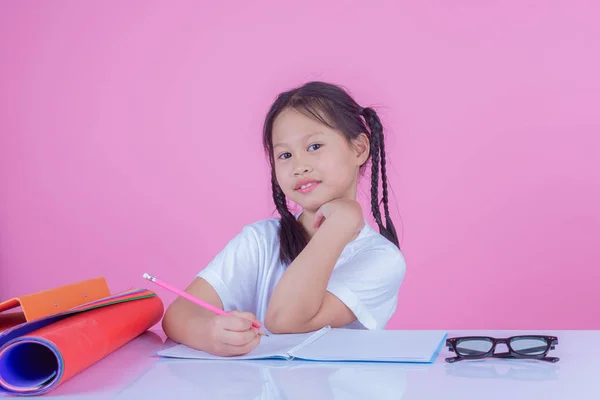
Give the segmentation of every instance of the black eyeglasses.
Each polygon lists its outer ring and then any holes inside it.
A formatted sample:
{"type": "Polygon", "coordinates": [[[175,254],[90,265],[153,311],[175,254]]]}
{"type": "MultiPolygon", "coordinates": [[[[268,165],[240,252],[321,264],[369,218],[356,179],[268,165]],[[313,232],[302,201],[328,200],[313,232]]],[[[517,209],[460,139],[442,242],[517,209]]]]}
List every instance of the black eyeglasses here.
{"type": "Polygon", "coordinates": [[[473,336],[448,338],[446,341],[449,351],[456,353],[456,357],[451,357],[444,359],[450,363],[462,360],[489,358],[534,359],[551,362],[555,362],[559,361],[559,357],[548,357],[547,355],[550,350],[554,350],[558,342],[558,338],[553,336],[533,335],[523,335],[504,338],[495,338],[483,336],[473,336]],[[494,353],[496,346],[503,342],[507,347],[509,351],[501,353],[494,353]]]}

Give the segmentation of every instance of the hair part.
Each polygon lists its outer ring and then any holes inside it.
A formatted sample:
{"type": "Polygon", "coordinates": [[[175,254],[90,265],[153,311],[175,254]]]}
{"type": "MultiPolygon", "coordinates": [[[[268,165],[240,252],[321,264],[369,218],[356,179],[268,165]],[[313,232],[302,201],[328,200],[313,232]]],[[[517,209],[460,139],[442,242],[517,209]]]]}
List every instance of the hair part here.
{"type": "MultiPolygon", "coordinates": [[[[364,133],[369,137],[371,165],[371,211],[380,233],[399,248],[396,230],[389,214],[388,197],[388,188],[383,129],[380,119],[375,110],[369,107],[363,108],[342,88],[329,83],[314,81],[297,88],[281,93],[274,102],[266,116],[263,129],[263,146],[268,156],[271,172],[273,199],[281,218],[279,231],[280,245],[280,260],[288,266],[299,255],[308,242],[308,234],[288,208],[286,198],[276,179],[272,136],[273,124],[278,115],[286,109],[293,109],[306,115],[341,133],[350,143],[364,133]],[[379,206],[379,178],[381,174],[382,200],[384,210],[385,224],[382,218],[379,206]]],[[[362,170],[367,163],[361,166],[362,170]]]]}

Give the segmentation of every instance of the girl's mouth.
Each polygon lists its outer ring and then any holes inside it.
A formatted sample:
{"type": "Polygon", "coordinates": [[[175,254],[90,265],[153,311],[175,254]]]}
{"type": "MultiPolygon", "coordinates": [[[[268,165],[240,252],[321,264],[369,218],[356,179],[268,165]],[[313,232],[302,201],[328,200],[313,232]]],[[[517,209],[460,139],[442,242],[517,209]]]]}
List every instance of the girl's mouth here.
{"type": "Polygon", "coordinates": [[[296,186],[295,190],[301,193],[308,193],[315,189],[320,183],[321,182],[316,181],[306,181],[308,182],[303,182],[300,184],[296,186]]]}

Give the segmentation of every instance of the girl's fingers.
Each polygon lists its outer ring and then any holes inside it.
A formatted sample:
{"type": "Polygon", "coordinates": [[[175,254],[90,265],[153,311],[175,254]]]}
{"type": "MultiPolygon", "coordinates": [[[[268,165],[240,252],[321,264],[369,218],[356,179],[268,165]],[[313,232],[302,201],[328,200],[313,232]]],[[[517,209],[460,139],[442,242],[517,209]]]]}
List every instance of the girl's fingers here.
{"type": "Polygon", "coordinates": [[[229,346],[228,348],[228,352],[229,352],[231,356],[235,356],[244,355],[248,353],[254,349],[259,345],[261,336],[260,335],[256,335],[256,337],[245,345],[237,346],[229,346]]]}
{"type": "Polygon", "coordinates": [[[256,316],[252,313],[248,312],[236,311],[231,311],[231,314],[237,316],[253,321],[257,322],[259,326],[262,326],[262,322],[261,324],[260,321],[258,321],[256,316]]]}
{"type": "Polygon", "coordinates": [[[258,335],[258,331],[254,329],[243,331],[242,332],[226,330],[223,331],[221,339],[223,343],[232,346],[237,347],[244,346],[250,343],[255,340],[258,335]]]}
{"type": "Polygon", "coordinates": [[[219,324],[222,329],[230,331],[235,331],[239,332],[246,331],[250,329],[252,325],[252,323],[249,319],[241,317],[237,315],[233,315],[229,316],[219,316],[219,324]]]}
{"type": "Polygon", "coordinates": [[[220,319],[220,327],[226,330],[241,332],[241,331],[252,330],[257,332],[258,334],[268,336],[268,335],[259,328],[262,327],[262,323],[258,321],[255,315],[249,312],[231,311],[231,316],[222,316],[220,319]],[[258,327],[253,327],[253,322],[257,323],[258,327]]]}
{"type": "Polygon", "coordinates": [[[322,208],[319,208],[315,214],[315,220],[313,226],[314,229],[318,229],[322,223],[324,219],[322,208]]]}

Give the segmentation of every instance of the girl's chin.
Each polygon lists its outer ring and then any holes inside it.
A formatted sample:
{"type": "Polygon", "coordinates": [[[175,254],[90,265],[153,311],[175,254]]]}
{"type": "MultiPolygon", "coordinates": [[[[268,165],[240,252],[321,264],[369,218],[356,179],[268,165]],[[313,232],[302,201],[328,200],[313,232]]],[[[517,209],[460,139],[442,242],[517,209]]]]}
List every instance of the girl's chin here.
{"type": "Polygon", "coordinates": [[[306,202],[304,203],[296,203],[298,206],[300,210],[298,210],[304,212],[309,213],[316,213],[322,205],[326,203],[327,202],[306,202]]]}
{"type": "Polygon", "coordinates": [[[306,197],[304,198],[296,198],[298,199],[290,198],[296,204],[298,208],[308,213],[314,213],[320,209],[323,205],[335,199],[335,197],[321,195],[317,199],[315,195],[315,197],[310,199],[306,197]]]}

